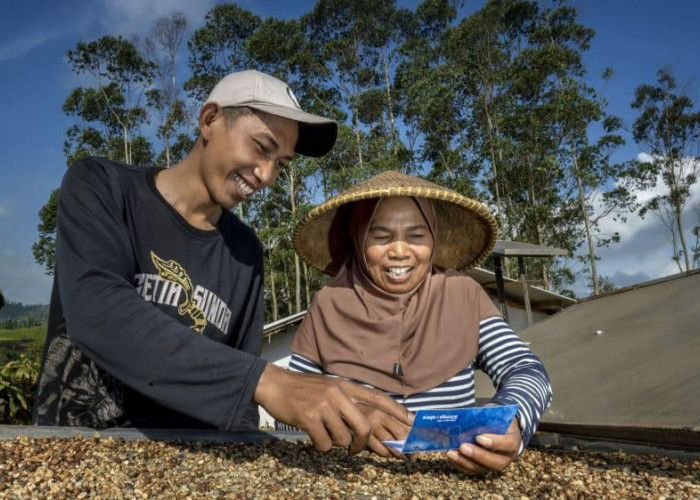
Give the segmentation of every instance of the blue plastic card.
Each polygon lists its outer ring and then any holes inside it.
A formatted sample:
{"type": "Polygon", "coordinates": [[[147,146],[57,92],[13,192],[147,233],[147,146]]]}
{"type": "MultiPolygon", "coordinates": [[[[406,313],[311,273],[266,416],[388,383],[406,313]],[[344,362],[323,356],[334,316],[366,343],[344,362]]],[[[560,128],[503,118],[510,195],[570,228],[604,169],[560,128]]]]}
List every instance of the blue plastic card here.
{"type": "Polygon", "coordinates": [[[496,406],[453,409],[433,409],[417,410],[412,427],[405,441],[382,441],[387,446],[393,448],[404,454],[421,452],[438,451],[457,449],[462,442],[475,443],[475,436],[482,434],[504,434],[518,411],[518,406],[513,405],[508,406],[496,406]]]}

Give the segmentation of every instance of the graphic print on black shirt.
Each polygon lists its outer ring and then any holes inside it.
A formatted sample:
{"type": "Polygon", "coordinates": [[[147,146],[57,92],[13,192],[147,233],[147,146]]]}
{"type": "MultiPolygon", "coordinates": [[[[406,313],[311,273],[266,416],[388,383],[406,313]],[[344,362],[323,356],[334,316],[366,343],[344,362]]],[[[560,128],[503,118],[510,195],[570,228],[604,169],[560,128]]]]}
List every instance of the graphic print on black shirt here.
{"type": "Polygon", "coordinates": [[[175,259],[165,260],[151,251],[151,259],[159,274],[136,273],[135,278],[135,285],[138,292],[145,300],[153,303],[177,307],[178,313],[182,316],[189,316],[194,323],[189,327],[201,334],[209,322],[224,334],[228,331],[232,314],[230,309],[223,300],[210,290],[200,285],[194,286],[186,270],[175,259]]]}

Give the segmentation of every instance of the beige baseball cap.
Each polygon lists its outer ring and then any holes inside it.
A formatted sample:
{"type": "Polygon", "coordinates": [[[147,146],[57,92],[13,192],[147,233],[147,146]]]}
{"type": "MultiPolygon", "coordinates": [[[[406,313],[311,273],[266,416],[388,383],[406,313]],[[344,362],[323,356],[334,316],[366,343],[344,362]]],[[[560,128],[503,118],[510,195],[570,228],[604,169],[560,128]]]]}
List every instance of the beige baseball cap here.
{"type": "Polygon", "coordinates": [[[335,144],[338,127],[334,120],[307,113],[302,110],[290,87],[284,82],[274,77],[255,70],[245,70],[228,75],[218,82],[209,95],[205,103],[213,102],[222,107],[238,107],[245,106],[278,116],[296,121],[299,125],[299,135],[294,152],[305,156],[318,157],[327,154],[335,144]]]}

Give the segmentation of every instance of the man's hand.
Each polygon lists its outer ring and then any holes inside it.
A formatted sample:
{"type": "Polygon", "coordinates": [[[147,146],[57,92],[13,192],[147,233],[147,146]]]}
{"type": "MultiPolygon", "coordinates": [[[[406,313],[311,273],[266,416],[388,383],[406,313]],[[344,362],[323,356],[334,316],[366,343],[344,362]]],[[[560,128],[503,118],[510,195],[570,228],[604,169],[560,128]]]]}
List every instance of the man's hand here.
{"type": "Polygon", "coordinates": [[[522,439],[517,418],[512,421],[506,434],[483,434],[476,437],[477,445],[463,443],[458,449],[447,452],[448,461],[457,468],[471,475],[482,475],[492,471],[503,472],[516,456],[522,439]]]}
{"type": "MultiPolygon", "coordinates": [[[[370,449],[379,455],[385,457],[394,456],[397,458],[406,458],[403,454],[392,448],[387,447],[381,442],[388,440],[401,440],[406,439],[411,427],[411,423],[392,416],[379,409],[362,404],[358,404],[358,407],[371,423],[372,430],[369,438],[368,445],[370,449]]],[[[410,418],[412,423],[413,416],[411,413],[410,418]]]]}
{"type": "Polygon", "coordinates": [[[320,451],[328,451],[334,444],[349,448],[350,453],[358,453],[366,448],[372,429],[370,420],[360,411],[357,404],[382,411],[399,421],[410,425],[412,416],[407,410],[387,396],[379,392],[348,381],[321,376],[295,373],[268,363],[257,385],[253,400],[262,406],[276,419],[304,430],[308,433],[316,449],[320,451]]]}

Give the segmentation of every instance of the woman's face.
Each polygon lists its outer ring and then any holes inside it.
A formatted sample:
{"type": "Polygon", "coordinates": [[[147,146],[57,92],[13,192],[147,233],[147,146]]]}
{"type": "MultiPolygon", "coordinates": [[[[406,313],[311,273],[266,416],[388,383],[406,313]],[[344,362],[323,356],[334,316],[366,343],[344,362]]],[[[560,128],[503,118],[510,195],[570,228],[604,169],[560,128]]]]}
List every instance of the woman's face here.
{"type": "Polygon", "coordinates": [[[410,197],[389,197],[381,202],[370,225],[364,244],[365,260],[369,275],[375,285],[388,292],[398,294],[409,292],[419,285],[430,268],[430,261],[434,244],[431,232],[416,203],[410,197]]]}

